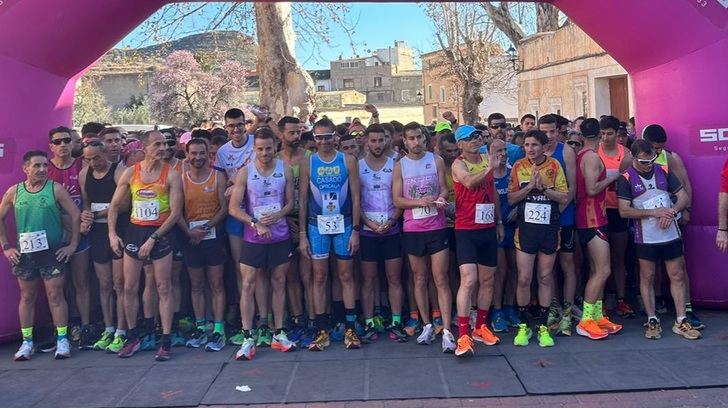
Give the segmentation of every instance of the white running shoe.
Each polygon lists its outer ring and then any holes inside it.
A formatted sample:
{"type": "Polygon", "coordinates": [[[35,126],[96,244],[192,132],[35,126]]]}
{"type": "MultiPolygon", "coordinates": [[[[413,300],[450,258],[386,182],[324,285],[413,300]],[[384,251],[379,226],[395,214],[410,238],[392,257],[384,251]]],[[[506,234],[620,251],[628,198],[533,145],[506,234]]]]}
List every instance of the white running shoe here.
{"type": "Polygon", "coordinates": [[[456,342],[454,337],[452,333],[447,329],[443,330],[442,343],[442,349],[443,353],[454,353],[456,349],[456,342]]]}
{"type": "Polygon", "coordinates": [[[65,359],[71,357],[70,346],[70,342],[66,337],[57,341],[57,346],[55,354],[55,359],[65,359]]]}
{"type": "Polygon", "coordinates": [[[421,345],[430,345],[434,341],[436,337],[434,331],[433,325],[431,323],[424,326],[421,333],[417,339],[417,343],[421,345]]]}
{"type": "Polygon", "coordinates": [[[34,354],[34,350],[32,341],[23,341],[19,349],[14,355],[14,361],[25,361],[30,360],[32,355],[34,354]]]}

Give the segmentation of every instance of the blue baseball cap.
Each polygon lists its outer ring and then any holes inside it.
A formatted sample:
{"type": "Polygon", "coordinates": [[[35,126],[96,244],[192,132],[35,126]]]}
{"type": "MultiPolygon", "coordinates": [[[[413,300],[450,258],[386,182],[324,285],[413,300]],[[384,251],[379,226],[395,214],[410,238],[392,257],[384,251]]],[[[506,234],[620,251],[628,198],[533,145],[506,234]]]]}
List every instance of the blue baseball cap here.
{"type": "Polygon", "coordinates": [[[465,125],[458,127],[455,133],[455,137],[456,141],[460,141],[467,138],[471,137],[474,133],[478,136],[482,136],[482,131],[481,131],[470,125],[465,125]]]}

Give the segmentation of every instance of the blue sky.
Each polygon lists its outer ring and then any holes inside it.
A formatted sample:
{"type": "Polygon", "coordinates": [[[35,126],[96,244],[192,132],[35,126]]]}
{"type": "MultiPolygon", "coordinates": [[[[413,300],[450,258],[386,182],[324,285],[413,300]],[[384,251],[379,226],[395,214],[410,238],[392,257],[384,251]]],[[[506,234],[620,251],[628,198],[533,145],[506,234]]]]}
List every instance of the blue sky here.
{"type": "MultiPolygon", "coordinates": [[[[413,3],[351,3],[348,19],[356,28],[352,38],[354,44],[353,48],[347,35],[338,26],[331,26],[331,45],[320,45],[316,52],[315,47],[302,41],[297,41],[296,52],[300,62],[308,69],[329,69],[328,61],[337,59],[340,55],[351,57],[355,52],[360,55],[366,55],[368,49],[373,50],[393,45],[395,40],[403,40],[418,52],[428,52],[437,48],[433,36],[433,30],[427,17],[421,7],[413,3]]],[[[199,13],[186,19],[180,28],[173,33],[166,34],[166,38],[177,38],[191,32],[199,31],[206,26],[214,14],[217,6],[213,4],[199,13]]],[[[134,47],[154,43],[149,41],[142,43],[143,30],[141,25],[117,45],[134,47]]]]}

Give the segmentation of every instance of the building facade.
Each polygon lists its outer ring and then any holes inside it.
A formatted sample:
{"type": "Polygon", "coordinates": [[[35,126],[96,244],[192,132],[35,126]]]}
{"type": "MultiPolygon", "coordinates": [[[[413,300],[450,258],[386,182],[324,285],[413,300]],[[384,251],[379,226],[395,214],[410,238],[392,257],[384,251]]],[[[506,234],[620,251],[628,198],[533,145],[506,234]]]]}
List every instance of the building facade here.
{"type": "Polygon", "coordinates": [[[548,113],[557,113],[568,118],[575,118],[579,116],[596,117],[603,115],[614,115],[624,122],[634,115],[633,93],[631,83],[626,71],[595,42],[574,24],[568,24],[556,31],[537,34],[524,39],[520,44],[518,64],[523,64],[519,76],[518,106],[520,114],[530,113],[538,116],[548,113]]]}

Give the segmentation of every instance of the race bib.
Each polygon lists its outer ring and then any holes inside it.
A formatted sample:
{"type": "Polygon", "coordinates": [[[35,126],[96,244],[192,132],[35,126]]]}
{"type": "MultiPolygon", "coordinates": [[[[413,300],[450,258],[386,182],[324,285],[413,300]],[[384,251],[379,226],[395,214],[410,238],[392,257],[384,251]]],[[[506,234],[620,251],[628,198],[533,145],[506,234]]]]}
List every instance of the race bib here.
{"type": "Polygon", "coordinates": [[[47,237],[45,230],[30,232],[24,233],[20,233],[18,237],[19,239],[20,253],[32,253],[50,249],[49,248],[47,237]]]}
{"type": "Polygon", "coordinates": [[[141,221],[155,221],[159,219],[159,200],[153,200],[151,201],[134,201],[133,206],[132,212],[135,219],[141,221]]]}
{"type": "Polygon", "coordinates": [[[495,204],[488,204],[482,203],[480,204],[476,204],[475,215],[475,224],[491,224],[495,222],[495,204]]]}
{"type": "Polygon", "coordinates": [[[253,207],[253,214],[255,218],[260,219],[264,216],[278,212],[282,209],[279,203],[274,203],[268,205],[253,207]]]}
{"type": "Polygon", "coordinates": [[[662,194],[651,198],[643,202],[643,209],[671,208],[671,203],[668,194],[662,194]]]}
{"type": "Polygon", "coordinates": [[[526,203],[525,206],[524,217],[526,223],[539,224],[546,225],[550,224],[551,214],[551,204],[546,204],[526,203]]]}
{"type": "MultiPolygon", "coordinates": [[[[370,220],[377,222],[381,224],[385,223],[388,219],[388,214],[385,212],[364,212],[365,217],[369,219],[370,220]]],[[[371,228],[367,227],[364,223],[363,228],[363,229],[368,231],[372,231],[371,228]]]]}
{"type": "MultiPolygon", "coordinates": [[[[205,225],[210,220],[201,220],[197,221],[191,221],[189,224],[189,229],[191,230],[197,227],[205,225]]],[[[207,233],[202,239],[202,240],[206,240],[215,239],[216,237],[216,228],[210,228],[207,233]]]]}
{"type": "Polygon", "coordinates": [[[344,233],[345,229],[344,224],[344,216],[340,214],[338,215],[318,215],[317,218],[318,229],[320,234],[325,235],[329,235],[340,234],[344,233]]]}
{"type": "MultiPolygon", "coordinates": [[[[93,212],[97,212],[105,210],[107,210],[109,206],[109,203],[96,203],[92,202],[90,206],[90,210],[93,212]]],[[[106,223],[108,219],[104,218],[98,218],[93,221],[96,223],[106,223]]]]}
{"type": "Polygon", "coordinates": [[[416,207],[412,209],[413,219],[417,220],[422,219],[433,217],[437,215],[437,209],[435,205],[432,205],[424,207],[416,207]]]}
{"type": "Polygon", "coordinates": [[[322,211],[324,215],[335,215],[340,213],[339,200],[339,192],[328,192],[326,193],[322,193],[322,211]]]}

